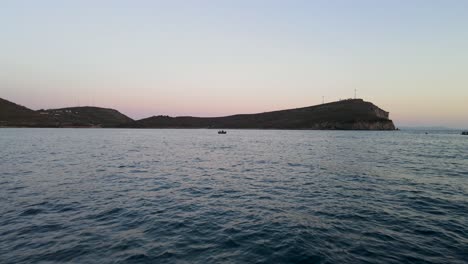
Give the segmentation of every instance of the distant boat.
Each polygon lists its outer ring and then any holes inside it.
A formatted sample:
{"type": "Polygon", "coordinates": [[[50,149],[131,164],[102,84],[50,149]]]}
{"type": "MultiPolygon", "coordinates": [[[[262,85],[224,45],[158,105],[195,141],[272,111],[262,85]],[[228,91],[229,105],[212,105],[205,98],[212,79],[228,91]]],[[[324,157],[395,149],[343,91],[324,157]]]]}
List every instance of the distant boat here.
{"type": "Polygon", "coordinates": [[[460,134],[463,135],[468,135],[468,131],[464,131],[460,134]]]}
{"type": "Polygon", "coordinates": [[[218,130],[218,134],[227,134],[227,132],[223,130],[219,131],[218,130]]]}

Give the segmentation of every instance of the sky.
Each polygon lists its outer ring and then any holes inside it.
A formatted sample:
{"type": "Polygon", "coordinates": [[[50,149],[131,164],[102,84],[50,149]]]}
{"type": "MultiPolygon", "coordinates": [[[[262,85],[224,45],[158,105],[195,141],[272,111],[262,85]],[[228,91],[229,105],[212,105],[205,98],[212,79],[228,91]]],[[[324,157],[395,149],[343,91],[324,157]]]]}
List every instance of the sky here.
{"type": "Polygon", "coordinates": [[[468,1],[443,0],[352,0],[297,1],[263,0],[173,0],[159,1],[127,0],[26,1],[20,0],[0,0],[0,97],[34,109],[91,105],[114,108],[133,118],[166,115],[220,116],[241,113],[253,113],[313,105],[352,97],[356,88],[358,97],[372,102],[387,111],[397,126],[433,126],[468,127],[468,1]]]}

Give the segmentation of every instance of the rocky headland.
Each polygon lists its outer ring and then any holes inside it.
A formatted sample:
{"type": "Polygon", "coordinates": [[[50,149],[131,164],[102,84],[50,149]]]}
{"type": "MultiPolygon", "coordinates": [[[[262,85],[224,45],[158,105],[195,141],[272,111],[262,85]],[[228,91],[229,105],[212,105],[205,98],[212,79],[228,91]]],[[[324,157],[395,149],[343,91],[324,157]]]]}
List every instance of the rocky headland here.
{"type": "Polygon", "coordinates": [[[389,113],[372,104],[361,99],[349,99],[307,107],[251,114],[243,114],[221,117],[193,117],[189,116],[173,117],[160,115],[138,120],[134,120],[114,109],[94,107],[75,107],[35,111],[0,98],[0,126],[7,127],[96,127],[119,128],[200,128],[233,129],[304,129],[327,130],[395,130],[394,124],[389,118],[389,113]]]}

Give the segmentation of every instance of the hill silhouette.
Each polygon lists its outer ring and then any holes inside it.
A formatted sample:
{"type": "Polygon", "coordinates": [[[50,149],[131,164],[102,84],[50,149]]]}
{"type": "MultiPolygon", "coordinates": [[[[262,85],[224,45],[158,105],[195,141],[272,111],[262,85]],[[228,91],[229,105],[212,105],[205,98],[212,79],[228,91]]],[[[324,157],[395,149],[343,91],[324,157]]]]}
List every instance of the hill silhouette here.
{"type": "Polygon", "coordinates": [[[107,108],[94,107],[88,106],[83,107],[70,107],[66,108],[43,110],[41,110],[38,112],[46,114],[54,118],[58,123],[60,127],[115,127],[119,125],[123,125],[134,120],[116,110],[107,108]]]}
{"type": "Polygon", "coordinates": [[[192,117],[188,116],[182,117],[154,116],[129,123],[123,127],[144,128],[237,128],[252,129],[256,128],[261,129],[332,129],[355,130],[394,130],[395,127],[392,121],[388,119],[389,113],[372,104],[361,99],[350,99],[330,103],[307,107],[254,114],[245,114],[222,117],[192,117]]]}
{"type": "Polygon", "coordinates": [[[187,116],[181,117],[155,116],[135,121],[114,109],[95,107],[73,107],[35,111],[0,98],[0,126],[9,127],[105,127],[110,128],[114,127],[125,128],[218,128],[226,129],[230,128],[249,129],[329,129],[352,130],[394,130],[395,126],[389,118],[389,113],[372,104],[361,99],[350,99],[313,106],[253,114],[244,114],[221,117],[195,117],[187,116]]]}
{"type": "Polygon", "coordinates": [[[52,127],[56,126],[55,121],[47,115],[43,115],[35,111],[20,105],[14,103],[4,99],[0,98],[0,126],[26,127],[39,127],[37,126],[46,127],[52,127]]]}
{"type": "Polygon", "coordinates": [[[132,121],[134,120],[113,109],[94,107],[73,107],[57,109],[41,110],[35,111],[25,107],[0,98],[0,126],[9,127],[115,127],[132,121]]]}

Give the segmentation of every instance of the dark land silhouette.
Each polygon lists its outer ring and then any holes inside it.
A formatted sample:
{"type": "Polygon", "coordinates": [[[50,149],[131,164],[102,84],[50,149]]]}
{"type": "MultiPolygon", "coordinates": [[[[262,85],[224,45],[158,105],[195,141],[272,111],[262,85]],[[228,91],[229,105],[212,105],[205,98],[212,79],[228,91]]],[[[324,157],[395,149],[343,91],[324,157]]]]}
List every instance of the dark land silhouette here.
{"type": "Polygon", "coordinates": [[[394,130],[395,126],[389,118],[389,113],[372,104],[361,99],[348,99],[314,106],[253,114],[243,114],[221,117],[193,117],[189,116],[173,117],[160,115],[138,120],[134,120],[114,109],[94,107],[73,107],[57,109],[39,110],[35,111],[0,98],[0,126],[5,127],[94,127],[117,128],[204,128],[227,129],[319,129],[342,130],[394,130]]]}
{"type": "Polygon", "coordinates": [[[56,109],[40,110],[35,111],[0,98],[0,126],[7,127],[116,127],[134,120],[113,109],[86,106],[84,107],[73,107],[56,109]]]}

